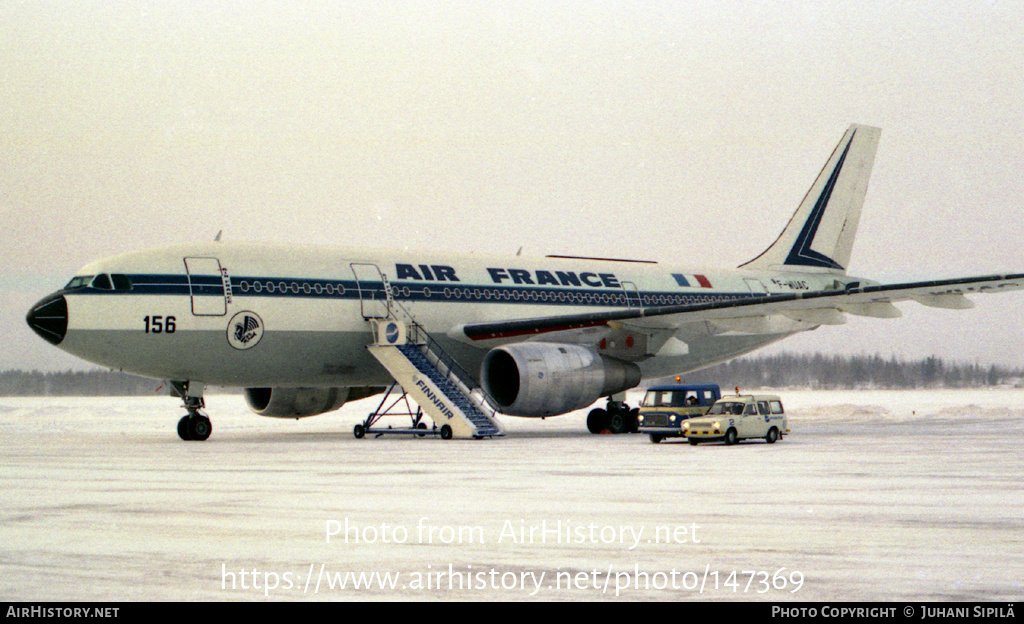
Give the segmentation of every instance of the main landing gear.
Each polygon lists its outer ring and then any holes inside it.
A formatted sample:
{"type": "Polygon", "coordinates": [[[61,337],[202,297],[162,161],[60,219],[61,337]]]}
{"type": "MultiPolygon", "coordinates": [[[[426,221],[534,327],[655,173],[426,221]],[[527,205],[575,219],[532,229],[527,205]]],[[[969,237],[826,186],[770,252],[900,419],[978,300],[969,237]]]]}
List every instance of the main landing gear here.
{"type": "Polygon", "coordinates": [[[591,411],[587,420],[588,429],[592,434],[608,433],[617,434],[637,432],[638,426],[637,416],[639,412],[638,408],[632,408],[624,402],[608,399],[605,409],[597,408],[591,411]]]}
{"type": "Polygon", "coordinates": [[[206,406],[202,394],[204,386],[201,382],[170,382],[172,394],[183,398],[184,406],[188,413],[179,420],[177,427],[178,434],[181,439],[187,441],[203,441],[209,438],[212,431],[212,426],[209,417],[201,410],[206,406]]]}

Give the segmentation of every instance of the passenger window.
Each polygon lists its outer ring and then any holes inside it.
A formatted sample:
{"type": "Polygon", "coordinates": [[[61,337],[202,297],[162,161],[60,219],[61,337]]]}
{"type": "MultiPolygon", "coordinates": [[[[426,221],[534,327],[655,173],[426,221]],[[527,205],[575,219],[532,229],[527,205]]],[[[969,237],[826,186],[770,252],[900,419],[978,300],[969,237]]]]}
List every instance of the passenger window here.
{"type": "Polygon", "coordinates": [[[783,407],[780,401],[771,401],[770,404],[772,414],[780,414],[784,413],[783,407]]]}
{"type": "Polygon", "coordinates": [[[769,414],[769,409],[767,401],[758,401],[757,406],[759,415],[765,415],[769,414]]]}
{"type": "Polygon", "coordinates": [[[750,404],[745,407],[744,415],[756,415],[756,408],[754,404],[750,404]]]}

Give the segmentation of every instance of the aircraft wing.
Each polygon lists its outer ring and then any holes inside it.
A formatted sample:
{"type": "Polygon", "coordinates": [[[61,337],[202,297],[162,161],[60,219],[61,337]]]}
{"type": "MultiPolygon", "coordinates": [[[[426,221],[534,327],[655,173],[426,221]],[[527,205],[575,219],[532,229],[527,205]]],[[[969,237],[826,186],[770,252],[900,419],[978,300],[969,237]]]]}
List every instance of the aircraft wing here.
{"type": "Polygon", "coordinates": [[[739,296],[710,303],[624,308],[618,310],[504,321],[472,323],[454,328],[451,334],[460,334],[472,341],[515,338],[596,327],[618,322],[659,329],[669,329],[696,321],[708,321],[721,325],[724,329],[765,328],[770,326],[758,322],[776,314],[811,325],[843,323],[842,313],[882,318],[893,318],[901,315],[892,302],[912,300],[931,307],[962,309],[974,307],[965,294],[1002,292],[1024,289],[1024,273],[860,286],[857,282],[849,283],[845,289],[779,293],[756,296],[739,296]]]}

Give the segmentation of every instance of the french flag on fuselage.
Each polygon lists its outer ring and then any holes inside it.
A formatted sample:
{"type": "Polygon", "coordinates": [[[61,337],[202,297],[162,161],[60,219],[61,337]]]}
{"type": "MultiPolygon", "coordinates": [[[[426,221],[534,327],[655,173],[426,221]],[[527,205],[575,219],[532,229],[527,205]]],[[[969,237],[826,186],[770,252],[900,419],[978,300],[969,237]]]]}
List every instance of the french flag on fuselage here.
{"type": "Polygon", "coordinates": [[[672,276],[680,287],[691,287],[712,288],[712,285],[706,276],[695,274],[691,275],[677,274],[672,274],[672,276]]]}

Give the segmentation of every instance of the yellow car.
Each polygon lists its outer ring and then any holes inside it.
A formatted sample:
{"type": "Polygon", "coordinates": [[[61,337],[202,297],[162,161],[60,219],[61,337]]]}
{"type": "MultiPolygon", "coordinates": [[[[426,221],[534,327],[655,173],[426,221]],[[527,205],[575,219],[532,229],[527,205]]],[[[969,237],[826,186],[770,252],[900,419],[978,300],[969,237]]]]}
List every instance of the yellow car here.
{"type": "Polygon", "coordinates": [[[775,395],[738,395],[720,398],[703,417],[686,420],[682,426],[690,444],[723,440],[728,445],[736,444],[740,440],[762,438],[770,445],[789,433],[787,418],[780,398],[775,395]]]}

